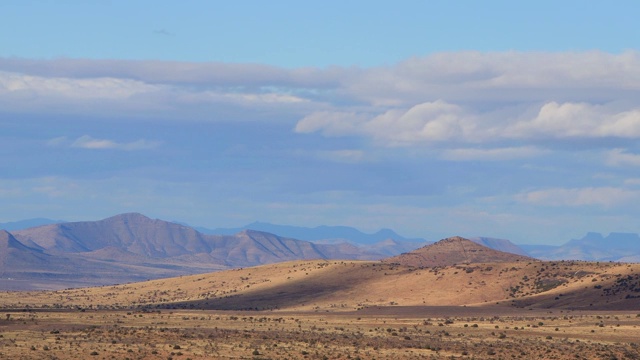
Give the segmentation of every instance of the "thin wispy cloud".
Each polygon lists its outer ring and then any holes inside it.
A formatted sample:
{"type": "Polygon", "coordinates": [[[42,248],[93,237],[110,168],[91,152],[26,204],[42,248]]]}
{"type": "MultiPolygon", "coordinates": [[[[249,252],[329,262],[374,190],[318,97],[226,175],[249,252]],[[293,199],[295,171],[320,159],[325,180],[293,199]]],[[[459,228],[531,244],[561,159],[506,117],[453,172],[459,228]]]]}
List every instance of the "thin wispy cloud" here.
{"type": "Polygon", "coordinates": [[[640,154],[631,153],[624,149],[615,148],[607,152],[606,157],[606,163],[611,166],[630,166],[635,167],[640,166],[640,154]]]}
{"type": "Polygon", "coordinates": [[[95,150],[102,150],[109,149],[130,151],[137,150],[146,150],[156,148],[159,144],[159,142],[140,139],[132,142],[124,143],[106,139],[100,139],[94,138],[88,135],[83,135],[71,143],[70,146],[74,148],[90,149],[95,150]]]}
{"type": "Polygon", "coordinates": [[[636,202],[640,197],[640,191],[613,187],[588,187],[584,188],[555,188],[539,190],[519,194],[516,198],[520,201],[536,205],[551,206],[559,207],[562,206],[576,207],[585,206],[593,206],[612,207],[636,202]]]}
{"type": "Polygon", "coordinates": [[[550,153],[550,151],[530,146],[526,146],[524,147],[490,148],[489,149],[469,148],[448,149],[443,151],[442,158],[446,160],[457,161],[499,161],[530,158],[544,155],[550,153]]]}

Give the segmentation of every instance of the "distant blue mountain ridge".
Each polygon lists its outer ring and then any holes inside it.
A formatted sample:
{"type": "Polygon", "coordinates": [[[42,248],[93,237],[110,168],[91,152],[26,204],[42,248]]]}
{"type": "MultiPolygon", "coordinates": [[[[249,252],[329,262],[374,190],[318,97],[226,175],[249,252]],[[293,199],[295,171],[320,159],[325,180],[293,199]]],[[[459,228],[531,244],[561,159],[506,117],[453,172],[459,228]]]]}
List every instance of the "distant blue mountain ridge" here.
{"type": "Polygon", "coordinates": [[[640,236],[635,233],[625,233],[613,232],[604,237],[601,233],[590,232],[580,239],[573,239],[564,244],[559,246],[545,245],[521,245],[519,246],[531,256],[544,260],[575,260],[636,262],[640,261],[640,236]]]}
{"type": "Polygon", "coordinates": [[[55,220],[43,218],[32,218],[34,219],[29,219],[12,222],[0,223],[0,228],[9,231],[14,231],[45,225],[63,223],[66,221],[59,220],[55,220]]]}
{"type": "Polygon", "coordinates": [[[244,230],[256,230],[276,234],[280,236],[309,241],[315,241],[331,239],[339,239],[361,245],[368,245],[391,239],[398,241],[420,242],[421,243],[428,241],[423,238],[407,238],[400,235],[390,229],[382,229],[372,234],[365,233],[352,227],[344,226],[330,226],[304,227],[272,224],[264,222],[254,222],[245,226],[238,228],[218,228],[216,229],[194,228],[199,231],[208,234],[212,234],[231,235],[244,230]]]}
{"type": "MultiPolygon", "coordinates": [[[[590,232],[580,239],[573,239],[561,245],[514,245],[506,240],[495,239],[480,237],[472,238],[473,241],[498,250],[527,255],[544,260],[571,260],[640,262],[640,235],[632,233],[613,232],[605,236],[596,232],[590,232]]],[[[374,233],[369,234],[352,227],[344,226],[329,226],[305,227],[273,224],[257,221],[242,227],[234,228],[221,228],[211,229],[203,227],[191,227],[202,234],[233,235],[245,230],[253,230],[265,232],[288,238],[323,243],[334,243],[345,242],[360,246],[385,246],[390,248],[382,252],[408,251],[432,242],[422,238],[407,238],[390,229],[382,229],[374,233]],[[394,243],[387,243],[391,238],[394,243]]],[[[9,231],[15,231],[45,225],[62,223],[66,221],[43,218],[34,218],[12,222],[0,223],[0,228],[9,231]]],[[[176,223],[188,226],[188,224],[174,221],[176,223]]]]}

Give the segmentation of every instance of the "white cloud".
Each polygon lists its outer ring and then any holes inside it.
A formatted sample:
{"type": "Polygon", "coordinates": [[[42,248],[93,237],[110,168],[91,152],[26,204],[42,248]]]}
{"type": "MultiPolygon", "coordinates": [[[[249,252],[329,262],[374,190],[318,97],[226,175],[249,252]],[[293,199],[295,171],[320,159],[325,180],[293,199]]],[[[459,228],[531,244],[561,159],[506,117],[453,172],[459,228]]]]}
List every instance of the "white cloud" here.
{"type": "Polygon", "coordinates": [[[474,124],[471,118],[467,116],[461,107],[438,100],[434,102],[421,103],[408,109],[392,109],[376,116],[372,116],[362,113],[330,112],[324,111],[311,114],[305,117],[296,124],[295,131],[302,133],[320,132],[329,136],[360,135],[367,136],[387,145],[408,145],[421,142],[442,141],[465,137],[473,131],[474,124]]]}
{"type": "Polygon", "coordinates": [[[611,54],[594,51],[577,53],[572,52],[544,53],[520,52],[451,52],[411,58],[394,66],[374,68],[358,73],[345,84],[350,93],[377,106],[410,106],[417,103],[439,99],[454,103],[459,102],[480,101],[497,103],[512,102],[546,102],[553,100],[560,102],[578,102],[586,98],[599,102],[606,102],[623,99],[634,99],[634,92],[640,89],[640,56],[638,52],[631,51],[620,54],[611,54]]]}
{"type": "Polygon", "coordinates": [[[448,149],[443,151],[442,158],[446,160],[459,161],[473,161],[477,160],[482,161],[497,161],[518,159],[535,157],[549,153],[550,151],[531,146],[524,146],[522,147],[490,148],[491,149],[469,148],[464,148],[448,149]]]}
{"type": "Polygon", "coordinates": [[[627,153],[624,149],[613,149],[608,151],[606,155],[606,164],[610,166],[640,166],[640,154],[627,153]]]}
{"type": "Polygon", "coordinates": [[[108,99],[118,99],[129,98],[137,94],[159,91],[159,86],[147,84],[131,79],[105,78],[93,78],[89,79],[79,78],[64,78],[52,77],[52,78],[5,72],[0,71],[0,95],[15,94],[27,94],[33,96],[48,96],[62,98],[71,98],[79,100],[84,100],[97,98],[108,99]]]}
{"type": "Polygon", "coordinates": [[[640,200],[640,191],[611,187],[586,187],[584,188],[552,188],[522,193],[517,195],[516,199],[522,202],[538,205],[549,206],[568,206],[573,207],[595,205],[606,207],[611,207],[640,200]]]}
{"type": "Polygon", "coordinates": [[[394,145],[409,144],[424,141],[443,141],[465,137],[473,130],[474,124],[461,107],[438,100],[439,101],[422,103],[412,107],[405,111],[401,110],[390,110],[372,119],[364,124],[362,130],[376,139],[394,145]]]}
{"type": "Polygon", "coordinates": [[[640,108],[617,111],[617,104],[605,105],[593,105],[585,103],[563,103],[551,102],[521,109],[519,113],[511,114],[507,117],[502,114],[484,113],[440,100],[418,104],[412,107],[391,109],[375,116],[359,113],[329,112],[325,111],[311,114],[299,121],[295,129],[299,132],[320,132],[329,136],[352,135],[362,135],[387,145],[410,145],[448,141],[472,143],[486,143],[516,140],[527,140],[579,138],[607,138],[612,137],[633,139],[640,138],[640,108]]]}
{"type": "Polygon", "coordinates": [[[617,112],[613,109],[604,106],[585,103],[563,103],[551,102],[542,106],[535,118],[514,123],[506,129],[504,135],[508,137],[524,138],[541,137],[557,138],[578,137],[592,138],[607,137],[636,138],[640,137],[640,109],[633,109],[617,112]]]}
{"type": "Polygon", "coordinates": [[[87,135],[83,135],[77,139],[70,145],[71,147],[87,149],[111,149],[131,151],[132,150],[140,150],[156,148],[160,142],[150,141],[142,139],[127,143],[119,143],[111,140],[103,139],[97,139],[87,135]]]}
{"type": "Polygon", "coordinates": [[[238,119],[284,121],[298,118],[294,131],[301,133],[319,132],[328,136],[364,136],[386,146],[408,146],[452,141],[477,144],[507,140],[535,141],[540,139],[558,141],[568,138],[640,138],[640,52],[632,51],[616,54],[595,51],[578,53],[470,52],[452,52],[412,58],[391,66],[366,68],[344,67],[287,69],[255,64],[195,63],[177,62],[73,59],[38,60],[0,58],[0,106],[9,111],[84,114],[99,116],[122,115],[130,117],[223,120],[238,119]]]}

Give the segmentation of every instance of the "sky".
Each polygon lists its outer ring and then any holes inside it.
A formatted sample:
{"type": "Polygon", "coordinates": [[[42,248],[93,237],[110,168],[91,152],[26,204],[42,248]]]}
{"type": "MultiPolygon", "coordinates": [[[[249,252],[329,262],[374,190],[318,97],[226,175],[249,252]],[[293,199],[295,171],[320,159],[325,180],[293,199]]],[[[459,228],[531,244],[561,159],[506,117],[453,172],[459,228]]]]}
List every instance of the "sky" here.
{"type": "Polygon", "coordinates": [[[139,212],[151,217],[211,228],[243,226],[254,221],[300,226],[347,225],[369,233],[388,227],[405,236],[434,240],[453,235],[502,237],[521,244],[560,244],[589,232],[640,232],[640,26],[636,25],[640,4],[634,1],[591,2],[577,1],[334,1],[312,2],[290,1],[49,1],[7,0],[0,3],[0,222],[41,217],[71,221],[96,220],[126,212],[139,212]]]}

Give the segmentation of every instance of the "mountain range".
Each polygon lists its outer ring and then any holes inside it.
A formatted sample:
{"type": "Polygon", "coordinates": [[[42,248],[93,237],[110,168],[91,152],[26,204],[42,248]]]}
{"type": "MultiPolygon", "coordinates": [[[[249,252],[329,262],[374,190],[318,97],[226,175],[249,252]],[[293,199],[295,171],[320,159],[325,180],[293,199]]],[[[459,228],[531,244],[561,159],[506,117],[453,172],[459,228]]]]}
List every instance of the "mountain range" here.
{"type": "Polygon", "coordinates": [[[219,228],[215,229],[195,228],[201,232],[211,234],[217,234],[230,235],[248,229],[262,231],[307,241],[334,240],[344,241],[357,244],[370,245],[389,239],[403,242],[424,243],[428,241],[423,238],[406,238],[389,229],[382,229],[372,234],[368,234],[352,227],[342,226],[330,226],[304,227],[272,224],[263,222],[255,222],[239,228],[219,228]]]}
{"type": "MultiPolygon", "coordinates": [[[[18,230],[0,230],[0,289],[46,289],[113,284],[214,271],[302,259],[380,260],[412,251],[431,243],[424,239],[403,237],[387,228],[370,235],[353,228],[338,226],[323,226],[310,228],[276,225],[256,222],[241,228],[210,230],[206,233],[183,224],[148,218],[142,214],[128,213],[97,221],[61,222],[45,219],[35,219],[2,224],[3,227],[18,230]],[[41,226],[23,228],[34,223],[41,226]],[[265,230],[282,232],[276,235],[265,230]]],[[[516,245],[507,240],[484,237],[469,238],[476,244],[498,251],[547,260],[583,260],[640,262],[640,237],[636,234],[612,233],[607,236],[589,232],[584,238],[572,240],[561,246],[539,245],[516,245]]]]}
{"type": "Polygon", "coordinates": [[[56,223],[10,232],[2,230],[2,261],[0,265],[0,287],[4,289],[27,288],[53,288],[101,285],[199,273],[301,259],[327,259],[372,260],[384,257],[384,251],[398,244],[390,239],[368,250],[346,242],[326,243],[314,243],[253,230],[244,230],[232,235],[215,235],[203,234],[188,226],[156,219],[151,219],[141,214],[131,213],[119,215],[98,221],[56,223]]]}
{"type": "Polygon", "coordinates": [[[613,232],[604,237],[601,233],[590,232],[580,239],[573,239],[564,244],[559,246],[543,245],[523,245],[520,247],[533,257],[548,260],[560,260],[565,259],[595,261],[640,262],[640,235],[633,233],[621,233],[613,232]]]}
{"type": "Polygon", "coordinates": [[[5,230],[10,231],[20,230],[28,228],[51,224],[62,223],[66,221],[54,220],[43,218],[31,218],[33,219],[28,219],[12,222],[0,223],[0,228],[5,230]]]}

